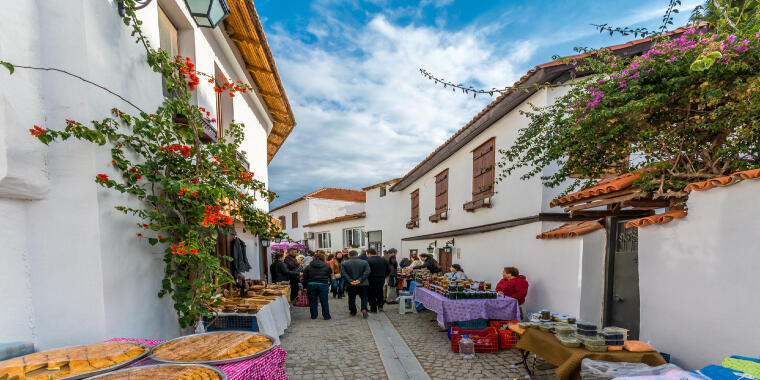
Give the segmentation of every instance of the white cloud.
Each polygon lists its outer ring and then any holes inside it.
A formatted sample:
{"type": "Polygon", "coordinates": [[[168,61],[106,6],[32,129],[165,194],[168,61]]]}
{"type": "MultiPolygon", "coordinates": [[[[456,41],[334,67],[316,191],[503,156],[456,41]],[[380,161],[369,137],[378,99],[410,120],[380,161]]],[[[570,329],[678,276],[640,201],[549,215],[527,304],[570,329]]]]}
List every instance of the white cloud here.
{"type": "MultiPolygon", "coordinates": [[[[347,186],[356,188],[403,175],[482,109],[492,99],[474,98],[442,89],[420,75],[418,68],[423,67],[445,78],[479,84],[486,88],[501,87],[516,80],[524,70],[521,66],[531,58],[534,47],[524,41],[515,41],[507,45],[490,45],[485,35],[493,28],[470,28],[456,32],[415,25],[398,26],[382,15],[376,15],[365,25],[354,27],[344,24],[310,28],[320,43],[308,45],[280,29],[267,36],[277,54],[277,63],[296,117],[298,124],[269,167],[273,191],[281,193],[284,201],[323,186],[347,186]],[[322,39],[343,40],[342,49],[322,39]]],[[[337,18],[326,15],[334,23],[339,22],[337,18]]]]}

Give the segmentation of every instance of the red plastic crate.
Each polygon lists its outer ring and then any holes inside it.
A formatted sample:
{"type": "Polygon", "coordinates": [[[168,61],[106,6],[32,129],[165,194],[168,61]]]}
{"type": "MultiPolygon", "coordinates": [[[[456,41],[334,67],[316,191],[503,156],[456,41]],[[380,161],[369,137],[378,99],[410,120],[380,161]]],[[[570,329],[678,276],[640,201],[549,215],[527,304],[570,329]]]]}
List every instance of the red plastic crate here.
{"type": "Polygon", "coordinates": [[[478,338],[474,338],[475,346],[475,353],[497,353],[499,349],[499,336],[495,328],[489,327],[483,330],[464,330],[457,327],[451,327],[451,344],[452,352],[459,353],[459,342],[462,338],[462,335],[478,336],[478,338]]]}
{"type": "Polygon", "coordinates": [[[520,339],[520,335],[511,330],[498,330],[499,338],[499,345],[500,349],[513,349],[519,340],[520,339]]]}
{"type": "Polygon", "coordinates": [[[520,322],[518,321],[507,321],[497,320],[493,320],[488,323],[489,327],[493,327],[497,330],[501,330],[504,327],[512,324],[516,324],[520,322]]]}

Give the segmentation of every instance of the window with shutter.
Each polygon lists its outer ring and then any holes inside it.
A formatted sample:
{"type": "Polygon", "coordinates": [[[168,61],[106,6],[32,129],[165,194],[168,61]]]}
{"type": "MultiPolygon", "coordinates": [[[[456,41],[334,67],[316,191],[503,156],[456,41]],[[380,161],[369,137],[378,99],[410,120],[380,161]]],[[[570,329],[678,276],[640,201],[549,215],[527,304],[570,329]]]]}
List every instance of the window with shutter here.
{"type": "Polygon", "coordinates": [[[287,228],[286,225],[286,217],[284,216],[280,216],[279,219],[281,223],[281,227],[283,231],[284,230],[287,228]]]}
{"type": "Polygon", "coordinates": [[[486,198],[490,198],[494,194],[495,152],[495,138],[492,138],[473,150],[473,170],[472,201],[465,204],[463,209],[470,211],[482,207],[490,207],[490,202],[485,202],[486,198]]]}
{"type": "Polygon", "coordinates": [[[411,193],[411,218],[409,222],[408,222],[406,226],[409,230],[419,226],[419,189],[417,189],[411,193]]]}
{"type": "Polygon", "coordinates": [[[435,213],[429,217],[429,220],[434,223],[440,220],[447,219],[447,215],[443,213],[448,210],[448,168],[436,175],[435,198],[435,213]]]}
{"type": "Polygon", "coordinates": [[[292,215],[292,228],[294,228],[298,227],[298,212],[293,212],[292,215]]]}

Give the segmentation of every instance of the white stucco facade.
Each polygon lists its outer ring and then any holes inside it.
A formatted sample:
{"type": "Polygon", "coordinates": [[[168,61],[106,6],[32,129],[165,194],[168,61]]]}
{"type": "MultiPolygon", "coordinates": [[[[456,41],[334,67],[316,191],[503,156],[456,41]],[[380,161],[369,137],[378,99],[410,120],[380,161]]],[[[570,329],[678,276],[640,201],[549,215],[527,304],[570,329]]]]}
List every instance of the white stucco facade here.
{"type": "Polygon", "coordinates": [[[271,214],[273,218],[278,219],[284,216],[285,220],[283,230],[291,240],[301,242],[308,241],[310,250],[316,250],[315,239],[307,239],[305,233],[314,232],[318,227],[306,227],[306,225],[344,216],[363,212],[365,208],[365,202],[358,202],[333,199],[310,197],[306,196],[291,203],[272,210],[271,214]],[[293,213],[297,213],[298,227],[293,227],[293,213]]]}
{"type": "MultiPolygon", "coordinates": [[[[3,279],[0,292],[4,307],[0,315],[0,341],[32,341],[41,349],[95,342],[114,337],[166,339],[181,333],[171,299],[157,297],[163,275],[162,247],[151,247],[135,236],[137,220],[113,210],[116,205],[140,206],[125,196],[98,186],[93,179],[98,172],[118,177],[111,165],[109,148],[71,140],[46,146],[29,135],[28,129],[36,124],[44,128],[63,128],[65,118],[85,122],[108,117],[113,106],[131,114],[138,111],[103,90],[57,72],[18,69],[12,76],[3,67],[0,76],[0,214],[4,216],[0,224],[0,275],[3,279]]],[[[63,2],[39,1],[5,2],[1,7],[6,17],[0,28],[0,59],[17,64],[64,69],[111,89],[150,113],[163,101],[161,78],[146,65],[144,52],[120,20],[113,2],[74,0],[63,2]]],[[[214,73],[216,67],[230,78],[248,81],[236,51],[221,31],[196,29],[181,0],[157,0],[138,12],[146,35],[158,46],[158,4],[179,28],[180,53],[193,59],[199,72],[214,73]]],[[[257,96],[252,94],[234,97],[234,120],[245,125],[246,138],[242,145],[257,179],[268,182],[266,147],[271,121],[257,96]]],[[[215,114],[216,103],[212,85],[202,80],[196,95],[197,103],[215,114]]],[[[249,262],[258,262],[258,248],[249,244],[249,262]]],[[[255,203],[263,211],[269,210],[265,199],[255,203]]]]}
{"type": "Polygon", "coordinates": [[[495,138],[496,162],[501,157],[497,150],[511,147],[518,135],[518,131],[528,125],[528,119],[519,113],[530,109],[529,103],[539,106],[545,105],[564,92],[563,87],[538,91],[429,171],[400,191],[389,191],[382,198],[379,186],[367,190],[367,215],[365,224],[368,231],[381,230],[384,249],[398,248],[400,257],[408,257],[411,249],[425,254],[429,245],[435,245],[434,255],[448,242],[454,240],[452,262],[461,264],[469,277],[492,282],[494,286],[501,278],[502,268],[515,265],[527,277],[530,287],[525,305],[527,312],[546,308],[601,323],[602,296],[592,297],[602,292],[605,239],[605,231],[599,231],[579,237],[557,241],[536,239],[536,235],[560,226],[562,222],[540,221],[539,214],[558,211],[550,209],[549,204],[560,190],[545,189],[537,177],[522,181],[519,172],[495,184],[491,207],[478,209],[472,212],[465,211],[462,205],[472,200],[473,150],[491,138],[495,138]],[[427,218],[435,212],[435,176],[448,168],[448,218],[434,223],[427,218]],[[533,222],[482,232],[459,234],[460,230],[490,225],[523,218],[534,218],[533,222]],[[411,193],[419,188],[420,226],[411,230],[404,227],[411,217],[411,193]],[[437,237],[423,238],[433,233],[437,237]]]}
{"type": "Polygon", "coordinates": [[[671,354],[673,362],[686,368],[697,369],[709,364],[720,364],[725,357],[732,355],[757,357],[760,347],[760,330],[754,327],[760,314],[760,284],[757,271],[760,266],[760,242],[757,238],[757,232],[760,227],[758,195],[760,191],[760,180],[747,180],[729,187],[691,193],[688,202],[688,216],[662,225],[652,225],[639,228],[639,265],[641,308],[641,341],[648,341],[662,351],[671,354]]]}
{"type": "Polygon", "coordinates": [[[326,252],[335,252],[344,249],[342,248],[359,250],[367,248],[367,241],[366,237],[362,238],[365,244],[358,243],[359,246],[354,248],[348,245],[344,236],[344,231],[348,229],[359,229],[361,234],[366,231],[364,226],[365,218],[359,218],[343,221],[323,224],[307,227],[308,231],[314,233],[314,238],[309,239],[309,245],[312,250],[322,250],[326,252]],[[331,243],[330,247],[319,247],[317,243],[317,233],[329,233],[331,243]]]}

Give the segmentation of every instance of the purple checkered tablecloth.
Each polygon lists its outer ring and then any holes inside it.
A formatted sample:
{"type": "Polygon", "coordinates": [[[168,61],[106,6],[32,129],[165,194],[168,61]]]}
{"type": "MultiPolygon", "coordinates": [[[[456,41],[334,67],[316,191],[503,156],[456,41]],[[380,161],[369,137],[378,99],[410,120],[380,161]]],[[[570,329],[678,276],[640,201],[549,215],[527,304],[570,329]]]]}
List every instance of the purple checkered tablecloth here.
{"type": "Polygon", "coordinates": [[[439,326],[444,327],[446,322],[466,321],[476,319],[513,320],[519,320],[519,305],[516,299],[504,296],[494,299],[478,299],[456,300],[449,299],[437,293],[422,287],[416,287],[413,296],[413,301],[422,303],[426,308],[436,312],[439,326]]]}
{"type": "MultiPolygon", "coordinates": [[[[288,353],[278,346],[274,346],[270,351],[263,355],[252,359],[226,364],[214,366],[223,371],[227,376],[228,380],[289,380],[284,367],[284,361],[288,353]]],[[[152,340],[121,338],[115,338],[110,341],[134,341],[146,344],[152,347],[164,341],[162,340],[152,340]]],[[[145,358],[130,365],[129,367],[145,366],[159,363],[149,358],[145,358]]]]}

